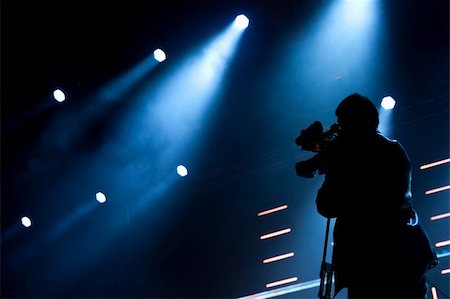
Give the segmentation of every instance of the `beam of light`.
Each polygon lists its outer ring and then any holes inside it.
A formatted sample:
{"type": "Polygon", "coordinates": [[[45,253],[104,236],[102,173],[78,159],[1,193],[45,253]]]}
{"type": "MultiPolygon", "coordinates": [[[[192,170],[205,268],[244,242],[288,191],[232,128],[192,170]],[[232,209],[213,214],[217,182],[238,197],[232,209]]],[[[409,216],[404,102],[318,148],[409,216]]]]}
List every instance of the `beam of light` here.
{"type": "Polygon", "coordinates": [[[240,297],[236,299],[262,299],[271,298],[304,290],[313,288],[321,286],[320,285],[320,279],[315,279],[317,280],[313,280],[292,285],[286,286],[279,288],[258,293],[251,295],[240,297]]]}
{"type": "Polygon", "coordinates": [[[436,247],[441,247],[450,245],[450,240],[445,240],[447,241],[442,241],[435,244],[436,247]]]}
{"type": "Polygon", "coordinates": [[[283,205],[281,206],[267,210],[261,212],[256,215],[261,216],[262,216],[277,212],[278,211],[280,211],[288,208],[288,206],[287,205],[283,205]]]}
{"type": "Polygon", "coordinates": [[[383,97],[380,104],[381,108],[378,109],[379,113],[379,126],[378,130],[382,133],[387,134],[392,128],[392,120],[393,114],[392,116],[393,111],[392,111],[395,106],[396,102],[391,96],[386,96],[384,97],[383,97]]]}
{"type": "Polygon", "coordinates": [[[269,263],[285,259],[294,256],[294,254],[295,253],[291,252],[289,253],[288,253],[276,256],[269,258],[263,260],[263,263],[269,263]]]}
{"type": "Polygon", "coordinates": [[[108,102],[117,100],[121,98],[129,91],[141,81],[154,67],[158,65],[158,61],[157,63],[151,54],[147,57],[137,64],[122,74],[113,79],[98,90],[98,98],[102,101],[108,102]]]}
{"type": "Polygon", "coordinates": [[[426,195],[437,193],[443,191],[448,190],[450,189],[450,185],[445,185],[447,186],[444,186],[432,189],[425,192],[426,195]]]}
{"type": "Polygon", "coordinates": [[[53,93],[54,99],[59,102],[61,103],[62,102],[66,100],[66,98],[65,94],[62,90],[58,89],[56,89],[53,93]]]}
{"type": "Polygon", "coordinates": [[[266,287],[269,288],[285,284],[293,282],[298,280],[298,278],[296,277],[291,277],[293,278],[289,278],[273,282],[266,284],[266,287]]]}
{"type": "Polygon", "coordinates": [[[156,49],[153,53],[154,59],[159,62],[164,62],[162,61],[166,60],[166,55],[164,51],[160,49],[156,49]]]}
{"type": "Polygon", "coordinates": [[[396,103],[394,99],[390,96],[387,96],[383,98],[381,102],[381,107],[385,110],[390,110],[394,108],[396,103]]]}
{"type": "Polygon", "coordinates": [[[434,221],[436,220],[445,218],[450,217],[450,211],[449,213],[439,214],[441,215],[436,215],[431,217],[430,220],[434,221]]]}
{"type": "Polygon", "coordinates": [[[101,192],[97,192],[96,195],[96,200],[100,203],[105,203],[107,199],[105,194],[101,192]]]}
{"type": "Polygon", "coordinates": [[[441,272],[441,274],[445,275],[443,274],[449,274],[450,272],[450,268],[446,268],[448,269],[443,269],[441,272]]]}
{"type": "Polygon", "coordinates": [[[448,159],[445,159],[438,161],[422,165],[423,166],[420,166],[421,171],[422,170],[438,166],[446,163],[450,163],[450,158],[446,158],[448,159]]]}
{"type": "Polygon", "coordinates": [[[96,204],[92,201],[89,201],[81,206],[70,214],[65,216],[61,218],[52,225],[52,229],[47,233],[45,238],[39,239],[39,241],[33,244],[33,250],[29,251],[25,247],[23,253],[17,253],[24,257],[28,260],[30,260],[35,257],[46,251],[55,244],[59,238],[65,234],[68,230],[74,226],[77,221],[79,221],[91,211],[95,208],[96,204]]]}
{"type": "Polygon", "coordinates": [[[377,84],[374,74],[378,69],[380,63],[378,59],[383,59],[384,50],[377,42],[377,35],[381,32],[377,14],[378,1],[326,1],[323,11],[317,13],[317,16],[307,23],[303,20],[299,20],[299,29],[297,33],[289,35],[285,43],[275,55],[280,58],[274,60],[271,72],[272,74],[270,88],[279,85],[283,90],[285,97],[297,99],[309,110],[313,109],[317,110],[316,117],[322,118],[329,117],[329,112],[322,108],[333,106],[330,99],[337,100],[336,91],[342,94],[349,94],[348,86],[354,86],[350,79],[358,76],[360,84],[357,89],[365,89],[377,84]]]}
{"type": "Polygon", "coordinates": [[[181,165],[177,166],[177,170],[178,176],[179,174],[182,178],[183,177],[187,175],[188,175],[188,171],[186,167],[184,165],[181,165]]]}
{"type": "Polygon", "coordinates": [[[432,297],[432,299],[438,299],[438,297],[436,287],[433,286],[431,289],[432,297]]]}
{"type": "Polygon", "coordinates": [[[163,168],[172,164],[188,151],[189,146],[201,147],[202,141],[199,130],[206,127],[204,122],[208,115],[207,111],[212,107],[215,98],[234,54],[239,41],[244,31],[238,29],[231,23],[225,30],[215,37],[205,45],[191,51],[176,64],[167,65],[164,75],[158,78],[158,81],[142,88],[137,96],[142,104],[136,110],[135,114],[130,116],[130,121],[127,125],[126,133],[132,128],[134,135],[140,136],[139,142],[143,144],[151,144],[156,150],[155,159],[163,168]]]}
{"type": "Polygon", "coordinates": [[[26,216],[25,216],[21,218],[21,222],[23,226],[28,228],[29,227],[32,225],[32,222],[30,218],[26,216]]]}
{"type": "Polygon", "coordinates": [[[260,236],[260,239],[263,240],[267,239],[281,235],[286,234],[292,231],[290,230],[292,229],[288,228],[286,229],[285,229],[277,231],[260,236]]]}
{"type": "Polygon", "coordinates": [[[438,258],[442,258],[445,257],[450,256],[450,251],[448,250],[443,250],[438,252],[437,251],[436,255],[438,258]]]}

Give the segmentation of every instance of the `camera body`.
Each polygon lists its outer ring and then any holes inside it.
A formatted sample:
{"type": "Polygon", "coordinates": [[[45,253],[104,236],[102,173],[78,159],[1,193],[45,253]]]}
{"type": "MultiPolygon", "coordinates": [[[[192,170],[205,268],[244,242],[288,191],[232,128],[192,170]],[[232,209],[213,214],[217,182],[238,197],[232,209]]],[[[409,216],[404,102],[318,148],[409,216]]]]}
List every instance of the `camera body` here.
{"type": "Polygon", "coordinates": [[[328,131],[324,132],[321,122],[316,121],[305,129],[301,131],[300,135],[295,140],[296,145],[300,146],[302,150],[305,150],[317,153],[317,154],[308,160],[297,162],[295,166],[297,175],[308,178],[314,177],[316,173],[322,174],[326,172],[327,166],[326,152],[331,144],[332,144],[339,135],[340,131],[340,126],[337,124],[333,124],[328,131]]]}

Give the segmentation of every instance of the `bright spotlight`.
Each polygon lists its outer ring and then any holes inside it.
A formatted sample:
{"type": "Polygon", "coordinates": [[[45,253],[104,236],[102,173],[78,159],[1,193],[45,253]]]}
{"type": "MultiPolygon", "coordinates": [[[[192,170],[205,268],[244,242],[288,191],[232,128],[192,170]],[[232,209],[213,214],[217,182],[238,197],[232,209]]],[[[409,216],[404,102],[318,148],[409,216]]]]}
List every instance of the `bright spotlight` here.
{"type": "Polygon", "coordinates": [[[186,167],[182,165],[178,165],[180,166],[177,166],[177,171],[178,175],[180,175],[182,177],[186,176],[188,173],[188,171],[186,167]]]}
{"type": "Polygon", "coordinates": [[[56,89],[53,93],[54,99],[59,102],[62,102],[66,100],[64,92],[59,89],[56,89]]]}
{"type": "Polygon", "coordinates": [[[25,216],[21,218],[21,220],[22,224],[26,227],[30,227],[32,223],[31,224],[31,219],[25,216]]]}
{"type": "Polygon", "coordinates": [[[160,49],[156,49],[153,54],[154,54],[154,58],[159,62],[161,62],[165,60],[166,59],[166,55],[165,52],[160,49]]]}
{"type": "Polygon", "coordinates": [[[396,103],[394,99],[390,96],[387,96],[382,99],[381,106],[386,110],[390,110],[394,108],[396,103]]]}
{"type": "Polygon", "coordinates": [[[243,29],[247,28],[249,24],[249,20],[245,15],[241,14],[242,15],[238,15],[235,20],[234,23],[238,28],[243,29]]]}
{"type": "Polygon", "coordinates": [[[106,202],[106,198],[105,194],[104,194],[101,192],[97,192],[96,195],[96,199],[99,203],[103,203],[106,202]]]}

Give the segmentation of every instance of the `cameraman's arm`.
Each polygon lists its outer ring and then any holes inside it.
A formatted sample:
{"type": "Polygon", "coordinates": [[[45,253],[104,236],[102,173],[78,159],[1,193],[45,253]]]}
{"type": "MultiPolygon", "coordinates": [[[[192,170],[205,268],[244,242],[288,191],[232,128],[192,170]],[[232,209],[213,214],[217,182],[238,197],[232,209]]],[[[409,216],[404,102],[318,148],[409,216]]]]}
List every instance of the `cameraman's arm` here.
{"type": "Polygon", "coordinates": [[[322,185],[318,191],[316,199],[316,204],[317,210],[319,214],[327,218],[333,218],[337,217],[338,213],[339,201],[339,184],[337,178],[334,173],[326,172],[325,179],[322,185]]]}

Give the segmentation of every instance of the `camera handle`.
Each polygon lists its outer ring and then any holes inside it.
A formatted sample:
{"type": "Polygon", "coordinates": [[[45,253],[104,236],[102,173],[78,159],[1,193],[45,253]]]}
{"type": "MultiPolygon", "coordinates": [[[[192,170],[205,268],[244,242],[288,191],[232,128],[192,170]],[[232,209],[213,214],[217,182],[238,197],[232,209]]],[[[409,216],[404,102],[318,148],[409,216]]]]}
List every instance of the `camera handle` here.
{"type": "Polygon", "coordinates": [[[326,256],[327,250],[328,240],[330,225],[330,218],[327,218],[326,232],[325,239],[323,256],[320,273],[320,283],[318,297],[321,299],[331,299],[331,290],[333,278],[334,269],[333,264],[333,257],[332,259],[332,263],[326,263],[326,256]]]}

